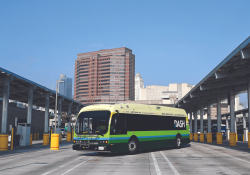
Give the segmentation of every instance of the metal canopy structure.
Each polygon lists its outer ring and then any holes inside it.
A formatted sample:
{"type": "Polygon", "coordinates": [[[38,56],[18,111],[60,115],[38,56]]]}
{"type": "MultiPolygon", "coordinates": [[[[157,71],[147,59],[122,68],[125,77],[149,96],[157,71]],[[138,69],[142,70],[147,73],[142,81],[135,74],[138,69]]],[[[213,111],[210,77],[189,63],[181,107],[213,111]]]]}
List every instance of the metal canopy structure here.
{"type": "MultiPolygon", "coordinates": [[[[34,88],[33,89],[33,105],[44,107],[45,105],[45,101],[46,93],[49,92],[49,108],[51,109],[55,109],[55,107],[56,91],[47,88],[27,79],[9,71],[0,67],[0,97],[4,96],[3,95],[4,85],[4,77],[7,76],[11,79],[10,80],[9,99],[19,101],[19,102],[28,103],[28,92],[30,87],[34,88]]],[[[85,106],[85,105],[81,103],[63,95],[58,93],[59,94],[57,94],[59,98],[62,98],[62,111],[67,112],[68,110],[68,104],[72,103],[71,109],[77,108],[77,106],[81,108],[85,106]]]]}
{"type": "Polygon", "coordinates": [[[219,64],[204,78],[189,92],[181,99],[175,104],[175,107],[183,108],[187,111],[190,111],[196,108],[206,107],[208,100],[212,104],[217,103],[217,99],[218,97],[222,100],[228,99],[231,90],[235,95],[247,92],[248,85],[250,78],[250,37],[249,37],[243,42],[233,51],[219,64]]]}

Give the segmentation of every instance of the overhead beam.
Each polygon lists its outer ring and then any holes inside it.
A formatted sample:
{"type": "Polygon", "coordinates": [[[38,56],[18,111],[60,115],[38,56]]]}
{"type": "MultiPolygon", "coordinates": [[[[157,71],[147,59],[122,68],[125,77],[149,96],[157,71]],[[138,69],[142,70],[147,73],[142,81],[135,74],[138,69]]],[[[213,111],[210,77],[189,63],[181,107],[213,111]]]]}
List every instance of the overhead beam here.
{"type": "MultiPolygon", "coordinates": [[[[220,88],[222,89],[210,90],[210,89],[206,91],[203,91],[193,92],[190,94],[190,98],[196,98],[204,96],[218,94],[228,92],[229,94],[229,92],[228,88],[220,88]]],[[[244,85],[240,85],[234,86],[235,93],[236,92],[238,93],[236,94],[245,93],[247,89],[247,85],[245,83],[244,85]]]]}
{"type": "MultiPolygon", "coordinates": [[[[205,104],[208,102],[204,99],[201,101],[196,101],[188,103],[180,103],[179,102],[178,107],[184,108],[188,108],[197,106],[198,107],[202,104],[204,103],[205,104]]],[[[216,103],[216,99],[214,98],[209,100],[212,102],[211,103],[211,105],[216,103]]],[[[226,99],[226,97],[221,98],[224,99],[226,99]]]]}
{"type": "Polygon", "coordinates": [[[249,68],[245,68],[243,69],[234,70],[228,71],[224,71],[220,72],[220,71],[215,73],[215,75],[216,79],[223,78],[231,77],[236,76],[250,74],[250,70],[249,68]]]}
{"type": "Polygon", "coordinates": [[[242,49],[240,52],[241,55],[241,59],[245,59],[250,58],[250,48],[246,49],[242,49]]]}
{"type": "Polygon", "coordinates": [[[241,78],[243,79],[233,80],[225,81],[216,83],[212,83],[205,85],[201,85],[200,88],[201,91],[206,90],[217,88],[219,88],[224,87],[237,85],[241,84],[245,84],[249,81],[248,80],[247,78],[241,78]]]}
{"type": "MultiPolygon", "coordinates": [[[[206,101],[212,99],[216,99],[218,94],[215,94],[211,95],[203,96],[198,98],[184,99],[183,102],[186,103],[197,102],[197,103],[201,101],[205,101],[204,100],[206,101]]],[[[226,97],[230,94],[226,92],[224,93],[219,93],[221,97],[224,96],[222,97],[226,97]]]]}

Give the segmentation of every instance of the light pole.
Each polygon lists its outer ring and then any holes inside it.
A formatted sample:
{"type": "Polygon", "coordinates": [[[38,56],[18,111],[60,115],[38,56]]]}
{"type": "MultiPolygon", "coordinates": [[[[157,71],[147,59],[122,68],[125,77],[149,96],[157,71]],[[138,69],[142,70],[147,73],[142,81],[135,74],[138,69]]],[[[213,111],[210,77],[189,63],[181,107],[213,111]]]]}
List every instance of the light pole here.
{"type": "MultiPolygon", "coordinates": [[[[57,123],[56,122],[56,118],[58,120],[57,109],[57,98],[58,94],[57,96],[57,90],[59,92],[58,82],[59,83],[66,82],[64,81],[57,80],[56,87],[56,96],[55,109],[55,129],[54,133],[56,133],[56,127],[57,129],[56,125],[57,124],[58,124],[58,122],[57,120],[57,123]]],[[[60,126],[58,126],[58,127],[59,127],[60,126]]]]}

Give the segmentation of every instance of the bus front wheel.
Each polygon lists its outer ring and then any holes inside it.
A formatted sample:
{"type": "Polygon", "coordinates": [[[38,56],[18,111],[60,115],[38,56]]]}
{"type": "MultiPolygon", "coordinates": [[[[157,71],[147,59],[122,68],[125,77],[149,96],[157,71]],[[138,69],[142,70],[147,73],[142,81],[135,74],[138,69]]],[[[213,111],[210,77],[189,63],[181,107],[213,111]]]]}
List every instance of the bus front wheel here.
{"type": "Polygon", "coordinates": [[[136,154],[138,152],[139,148],[139,144],[137,140],[138,139],[132,138],[131,138],[128,143],[128,153],[131,154],[136,154]]]}
{"type": "Polygon", "coordinates": [[[175,147],[176,149],[180,149],[181,145],[181,136],[179,135],[177,135],[175,141],[175,147]]]}

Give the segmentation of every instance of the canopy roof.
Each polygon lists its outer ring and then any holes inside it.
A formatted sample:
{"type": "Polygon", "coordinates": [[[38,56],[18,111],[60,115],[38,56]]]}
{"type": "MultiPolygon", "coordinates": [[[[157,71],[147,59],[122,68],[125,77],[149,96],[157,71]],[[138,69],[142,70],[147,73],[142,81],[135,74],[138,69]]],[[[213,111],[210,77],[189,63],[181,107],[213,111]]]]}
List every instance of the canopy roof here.
{"type": "Polygon", "coordinates": [[[208,100],[211,104],[216,103],[218,95],[223,100],[227,99],[230,93],[230,87],[234,92],[236,94],[245,93],[247,90],[247,85],[250,79],[250,37],[249,37],[243,42],[233,51],[220,63],[206,76],[192,89],[181,99],[175,104],[175,107],[179,107],[184,109],[187,111],[192,110],[196,108],[200,108],[202,106],[206,107],[208,100]]]}

